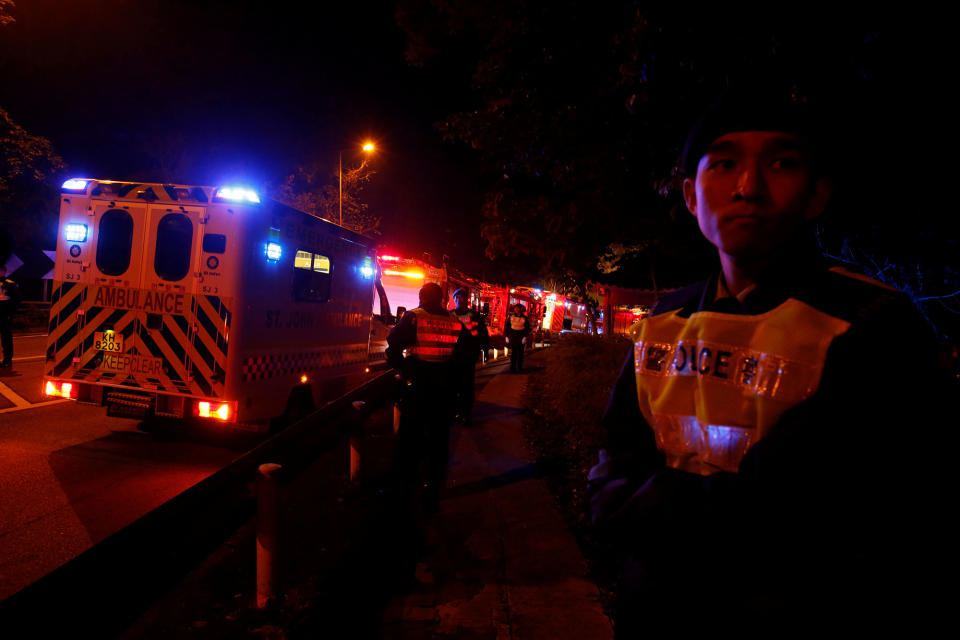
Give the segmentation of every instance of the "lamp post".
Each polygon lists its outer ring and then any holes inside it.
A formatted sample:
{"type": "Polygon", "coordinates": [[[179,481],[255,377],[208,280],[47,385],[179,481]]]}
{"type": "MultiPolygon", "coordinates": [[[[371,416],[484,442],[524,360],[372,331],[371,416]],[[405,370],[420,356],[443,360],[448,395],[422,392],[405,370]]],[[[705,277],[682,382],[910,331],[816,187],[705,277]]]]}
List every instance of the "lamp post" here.
{"type": "MultiPolygon", "coordinates": [[[[338,194],[339,203],[338,207],[339,213],[339,225],[343,226],[342,211],[342,199],[343,195],[342,186],[342,149],[338,153],[338,194]]],[[[368,141],[362,145],[362,151],[368,154],[373,152],[375,149],[374,143],[368,141]]]]}

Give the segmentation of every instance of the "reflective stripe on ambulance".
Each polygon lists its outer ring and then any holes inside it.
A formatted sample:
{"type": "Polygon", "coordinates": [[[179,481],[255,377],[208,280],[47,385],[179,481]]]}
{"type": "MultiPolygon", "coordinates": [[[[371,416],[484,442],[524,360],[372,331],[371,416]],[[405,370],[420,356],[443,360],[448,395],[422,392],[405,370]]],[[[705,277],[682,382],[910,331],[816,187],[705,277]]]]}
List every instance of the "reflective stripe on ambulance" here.
{"type": "Polygon", "coordinates": [[[50,316],[46,376],[171,393],[223,398],[230,326],[232,318],[228,300],[214,296],[193,295],[185,293],[60,282],[54,284],[50,316]],[[121,353],[107,353],[94,347],[95,334],[112,330],[124,343],[121,353]],[[147,323],[147,315],[161,315],[161,329],[149,329],[147,323]]]}

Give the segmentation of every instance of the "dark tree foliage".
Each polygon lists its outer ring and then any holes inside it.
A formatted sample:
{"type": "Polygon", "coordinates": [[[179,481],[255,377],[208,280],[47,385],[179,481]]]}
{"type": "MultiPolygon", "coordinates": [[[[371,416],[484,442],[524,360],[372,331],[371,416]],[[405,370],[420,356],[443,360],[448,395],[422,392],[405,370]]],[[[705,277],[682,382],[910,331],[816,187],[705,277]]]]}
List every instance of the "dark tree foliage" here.
{"type": "Polygon", "coordinates": [[[4,261],[17,246],[30,246],[38,248],[51,248],[55,242],[53,235],[57,227],[59,184],[65,165],[46,138],[31,135],[13,121],[5,110],[0,107],[0,261],[4,261]]]}
{"type": "Polygon", "coordinates": [[[332,174],[324,165],[316,163],[308,167],[299,167],[295,173],[286,177],[283,183],[273,190],[272,196],[278,200],[310,214],[342,225],[359,233],[373,236],[380,235],[381,217],[372,214],[368,206],[359,197],[375,173],[369,161],[364,160],[358,167],[343,167],[342,186],[338,174],[338,167],[333,167],[332,174]]]}
{"type": "Polygon", "coordinates": [[[476,100],[437,124],[445,138],[472,146],[482,160],[488,183],[482,232],[488,256],[560,281],[584,282],[592,278],[632,287],[667,288],[688,282],[712,268],[713,257],[678,195],[681,177],[675,167],[687,128],[706,103],[729,85],[773,81],[830,116],[823,122],[837,194],[820,234],[825,252],[852,262],[867,273],[910,291],[924,309],[943,308],[936,321],[941,334],[951,334],[948,309],[960,307],[954,257],[956,222],[938,216],[939,207],[917,194],[931,191],[928,168],[942,121],[931,87],[942,86],[936,34],[904,11],[889,15],[806,5],[708,8],[679,3],[506,0],[400,0],[395,17],[407,36],[407,62],[452,73],[469,73],[476,100]]]}

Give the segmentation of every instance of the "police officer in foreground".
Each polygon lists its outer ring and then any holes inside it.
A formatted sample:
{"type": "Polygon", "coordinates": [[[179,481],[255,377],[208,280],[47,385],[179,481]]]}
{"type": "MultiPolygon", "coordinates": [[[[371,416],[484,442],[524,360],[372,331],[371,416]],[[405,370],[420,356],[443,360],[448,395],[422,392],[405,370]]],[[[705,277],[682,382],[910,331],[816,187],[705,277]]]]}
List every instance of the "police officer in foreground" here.
{"type": "Polygon", "coordinates": [[[531,331],[530,324],[522,304],[517,303],[512,309],[506,320],[504,332],[507,344],[510,350],[510,372],[514,373],[523,372],[523,359],[527,338],[531,331]]]}
{"type": "Polygon", "coordinates": [[[401,415],[398,435],[397,468],[398,481],[407,486],[419,485],[421,462],[425,468],[423,501],[427,510],[435,510],[446,477],[450,428],[454,413],[454,348],[464,328],[456,316],[444,309],[442,289],[437,284],[427,283],[419,291],[420,306],[406,312],[387,336],[387,363],[401,372],[403,384],[400,406],[401,415]]]}
{"type": "Polygon", "coordinates": [[[13,355],[12,323],[14,314],[20,302],[21,298],[19,287],[15,282],[7,278],[6,265],[0,264],[0,349],[2,349],[2,359],[0,359],[0,368],[11,368],[13,355]]]}
{"type": "Polygon", "coordinates": [[[810,225],[826,207],[832,189],[820,143],[806,108],[777,93],[729,93],[710,107],[689,133],[683,156],[685,202],[719,257],[719,271],[707,280],[660,299],[652,314],[630,328],[634,347],[623,368],[603,418],[609,439],[589,477],[592,520],[628,557],[619,587],[615,625],[618,638],[752,629],[777,635],[807,625],[836,630],[886,625],[910,614],[912,594],[926,586],[920,550],[930,545],[929,514],[920,498],[939,487],[922,481],[917,470],[946,435],[947,382],[937,376],[935,344],[924,321],[904,293],[821,260],[811,241],[810,225]]]}
{"type": "Polygon", "coordinates": [[[454,358],[456,369],[456,413],[460,420],[466,424],[471,424],[474,400],[476,364],[481,354],[486,354],[490,348],[490,340],[485,321],[482,315],[469,307],[469,290],[465,288],[458,288],[453,295],[456,307],[452,312],[464,327],[455,349],[454,358]]]}

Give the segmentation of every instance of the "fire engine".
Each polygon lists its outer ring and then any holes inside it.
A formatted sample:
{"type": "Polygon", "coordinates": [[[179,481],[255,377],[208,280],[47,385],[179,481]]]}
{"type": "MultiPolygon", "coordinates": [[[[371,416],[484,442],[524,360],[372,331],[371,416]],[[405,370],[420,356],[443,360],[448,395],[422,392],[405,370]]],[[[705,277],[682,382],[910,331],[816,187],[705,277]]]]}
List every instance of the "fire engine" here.
{"type": "Polygon", "coordinates": [[[374,362],[385,359],[387,344],[386,340],[390,327],[395,324],[404,311],[419,307],[419,289],[428,282],[437,283],[445,292],[447,287],[447,274],[446,265],[435,267],[427,261],[404,257],[391,253],[385,253],[377,256],[377,295],[374,306],[374,314],[371,322],[370,343],[370,360],[374,362]]]}
{"type": "Polygon", "coordinates": [[[368,361],[376,250],[369,238],[266,198],[247,188],[140,183],[76,178],[63,184],[44,380],[46,394],[105,404],[114,415],[203,418],[252,424],[285,414],[295,401],[310,404],[324,381],[363,369],[368,361]]]}

